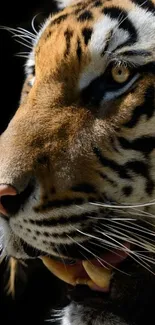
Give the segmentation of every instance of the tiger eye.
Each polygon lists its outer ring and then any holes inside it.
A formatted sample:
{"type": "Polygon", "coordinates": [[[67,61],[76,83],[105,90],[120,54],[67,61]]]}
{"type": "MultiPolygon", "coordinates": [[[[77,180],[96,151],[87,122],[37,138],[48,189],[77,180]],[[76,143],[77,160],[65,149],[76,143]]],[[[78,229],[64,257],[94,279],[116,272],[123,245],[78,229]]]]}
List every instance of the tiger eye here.
{"type": "Polygon", "coordinates": [[[130,75],[130,71],[127,67],[123,66],[115,66],[111,69],[111,73],[113,78],[115,82],[119,83],[123,83],[127,81],[130,75]]]}

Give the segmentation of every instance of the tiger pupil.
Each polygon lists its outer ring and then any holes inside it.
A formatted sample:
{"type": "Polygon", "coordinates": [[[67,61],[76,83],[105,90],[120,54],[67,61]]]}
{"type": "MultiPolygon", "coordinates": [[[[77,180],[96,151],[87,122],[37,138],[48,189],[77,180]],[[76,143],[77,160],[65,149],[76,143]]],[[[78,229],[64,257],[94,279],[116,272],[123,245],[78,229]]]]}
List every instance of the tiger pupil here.
{"type": "Polygon", "coordinates": [[[122,70],[120,70],[122,69],[118,70],[118,74],[121,75],[122,74],[122,70]]]}

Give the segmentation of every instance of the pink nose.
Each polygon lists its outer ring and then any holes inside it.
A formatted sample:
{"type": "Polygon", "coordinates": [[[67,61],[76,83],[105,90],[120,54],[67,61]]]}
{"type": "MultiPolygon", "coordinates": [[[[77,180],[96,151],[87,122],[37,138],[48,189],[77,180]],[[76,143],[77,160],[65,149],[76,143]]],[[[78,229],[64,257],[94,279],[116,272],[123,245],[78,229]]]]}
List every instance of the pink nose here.
{"type": "Polygon", "coordinates": [[[1,202],[1,198],[4,196],[13,196],[17,195],[17,192],[15,188],[10,185],[1,184],[0,187],[0,213],[7,216],[8,214],[8,213],[4,207],[3,206],[1,202]]]}

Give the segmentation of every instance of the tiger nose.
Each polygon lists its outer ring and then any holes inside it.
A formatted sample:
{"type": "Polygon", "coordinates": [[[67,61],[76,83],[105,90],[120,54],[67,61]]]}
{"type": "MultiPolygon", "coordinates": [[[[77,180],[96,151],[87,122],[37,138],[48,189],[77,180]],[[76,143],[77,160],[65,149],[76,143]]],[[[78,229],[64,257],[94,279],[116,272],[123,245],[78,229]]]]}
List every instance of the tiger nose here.
{"type": "Polygon", "coordinates": [[[6,216],[8,216],[8,212],[7,211],[3,205],[1,201],[2,197],[7,196],[13,196],[17,195],[17,192],[15,188],[10,185],[4,184],[0,184],[0,213],[6,216]]]}

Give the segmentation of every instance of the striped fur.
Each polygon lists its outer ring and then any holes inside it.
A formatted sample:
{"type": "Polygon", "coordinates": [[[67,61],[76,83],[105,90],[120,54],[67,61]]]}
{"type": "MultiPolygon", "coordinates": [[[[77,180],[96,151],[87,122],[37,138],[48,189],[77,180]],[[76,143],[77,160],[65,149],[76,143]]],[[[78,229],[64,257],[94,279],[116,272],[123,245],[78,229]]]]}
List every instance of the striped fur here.
{"type": "MultiPolygon", "coordinates": [[[[77,258],[90,257],[102,254],[103,249],[122,247],[120,241],[123,237],[146,250],[148,255],[155,252],[155,245],[147,238],[146,242],[139,232],[141,226],[154,237],[155,163],[155,12],[155,1],[117,0],[87,0],[79,2],[75,2],[47,20],[42,28],[33,40],[32,49],[26,64],[26,79],[23,89],[20,106],[0,140],[0,183],[13,185],[19,193],[17,205],[7,200],[3,202],[9,213],[9,220],[4,221],[4,252],[17,258],[26,258],[33,254],[37,256],[42,253],[65,258],[77,258]],[[112,78],[111,71],[114,66],[128,67],[130,78],[122,84],[118,83],[112,78]],[[125,219],[130,230],[127,234],[125,219]],[[114,225],[114,220],[119,223],[114,225]],[[131,232],[130,227],[134,228],[131,232]]],[[[140,262],[140,257],[137,252],[136,259],[140,262]]],[[[72,324],[64,320],[61,324],[72,324]]],[[[66,1],[61,1],[62,7],[66,1]]],[[[141,261],[145,265],[145,258],[141,261]]],[[[133,251],[130,256],[135,256],[133,251]]]]}

